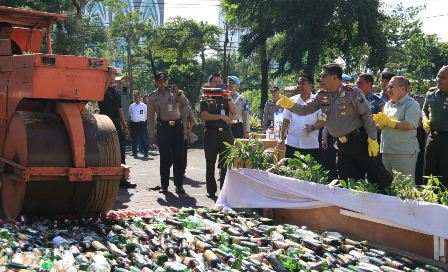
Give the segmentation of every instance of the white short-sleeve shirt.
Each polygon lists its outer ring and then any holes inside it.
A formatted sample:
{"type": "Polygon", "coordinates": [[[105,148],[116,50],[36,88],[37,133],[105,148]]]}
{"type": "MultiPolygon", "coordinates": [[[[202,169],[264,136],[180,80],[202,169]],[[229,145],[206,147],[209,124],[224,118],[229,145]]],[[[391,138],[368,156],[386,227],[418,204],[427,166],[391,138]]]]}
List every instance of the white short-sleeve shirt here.
{"type": "MultiPolygon", "coordinates": [[[[314,149],[319,148],[319,144],[318,137],[319,131],[317,130],[307,134],[304,130],[306,124],[313,125],[318,122],[322,114],[321,110],[305,116],[300,116],[285,109],[283,112],[283,118],[291,121],[288,127],[288,132],[286,140],[286,144],[293,147],[303,149],[314,149]]],[[[294,102],[303,105],[316,95],[312,94],[306,102],[298,95],[291,97],[294,102]]]]}
{"type": "Polygon", "coordinates": [[[129,109],[129,113],[130,119],[132,122],[143,122],[147,120],[147,105],[141,102],[138,104],[134,103],[130,105],[129,109]]]}

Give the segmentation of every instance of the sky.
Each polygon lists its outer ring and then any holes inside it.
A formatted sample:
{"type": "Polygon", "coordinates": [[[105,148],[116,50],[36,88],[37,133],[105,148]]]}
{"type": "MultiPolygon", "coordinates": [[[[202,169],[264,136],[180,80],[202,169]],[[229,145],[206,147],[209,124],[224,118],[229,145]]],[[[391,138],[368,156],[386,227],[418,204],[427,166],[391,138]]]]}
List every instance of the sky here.
{"type": "MultiPolygon", "coordinates": [[[[448,41],[448,27],[446,27],[448,20],[448,0],[383,0],[381,1],[388,5],[395,5],[401,2],[405,7],[410,6],[415,6],[426,5],[426,9],[421,12],[418,17],[422,20],[423,24],[422,29],[425,33],[431,34],[435,33],[444,41],[448,41]]],[[[219,12],[219,7],[220,1],[216,0],[165,0],[165,20],[170,17],[180,16],[193,19],[199,21],[205,21],[211,24],[218,24],[219,12]]]]}

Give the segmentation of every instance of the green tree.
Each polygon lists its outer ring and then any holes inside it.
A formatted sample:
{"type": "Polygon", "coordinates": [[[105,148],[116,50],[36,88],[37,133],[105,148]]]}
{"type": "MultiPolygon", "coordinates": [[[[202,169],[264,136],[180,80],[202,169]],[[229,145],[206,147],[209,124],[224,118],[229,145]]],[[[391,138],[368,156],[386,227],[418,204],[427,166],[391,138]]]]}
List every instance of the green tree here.
{"type": "Polygon", "coordinates": [[[141,39],[141,33],[145,31],[146,25],[152,23],[148,20],[142,20],[142,14],[138,11],[131,11],[127,10],[127,4],[122,0],[106,0],[105,3],[110,10],[114,13],[114,18],[109,28],[110,36],[116,39],[118,47],[123,42],[125,43],[126,53],[126,68],[129,79],[129,93],[132,98],[133,92],[133,54],[136,46],[137,48],[141,39]]]}
{"type": "Polygon", "coordinates": [[[197,63],[193,62],[186,64],[175,64],[171,65],[167,72],[170,77],[170,84],[176,84],[182,89],[192,105],[196,104],[199,98],[200,94],[200,89],[202,82],[203,74],[197,63]]]}
{"type": "Polygon", "coordinates": [[[226,13],[226,19],[230,23],[234,23],[240,27],[248,30],[247,32],[242,38],[240,45],[240,51],[245,58],[257,52],[260,57],[260,67],[261,81],[260,85],[261,95],[260,111],[262,112],[268,97],[269,67],[269,62],[267,48],[267,42],[269,38],[274,36],[276,32],[276,22],[281,13],[279,9],[273,9],[272,6],[277,6],[279,1],[255,0],[240,1],[236,0],[223,0],[223,6],[226,13]]]}
{"type": "Polygon", "coordinates": [[[416,7],[404,8],[401,4],[394,8],[394,12],[388,15],[387,20],[383,23],[387,34],[386,38],[388,42],[387,51],[388,58],[385,67],[393,71],[408,77],[413,83],[414,89],[421,93],[425,93],[430,85],[435,83],[435,77],[439,69],[448,62],[448,43],[439,41],[437,35],[431,34],[429,35],[422,32],[422,22],[415,18],[424,7],[416,7]]]}
{"type": "MultiPolygon", "coordinates": [[[[67,15],[66,20],[58,22],[52,28],[53,52],[57,54],[74,55],[82,55],[102,57],[105,52],[105,44],[107,40],[107,33],[105,28],[101,26],[97,17],[89,17],[82,14],[82,8],[89,8],[88,4],[93,1],[85,0],[56,0],[50,1],[40,0],[32,1],[10,0],[1,0],[0,4],[12,7],[29,9],[54,13],[63,13],[67,15]]],[[[43,38],[43,43],[42,52],[46,52],[46,40],[43,38]]]]}
{"type": "Polygon", "coordinates": [[[159,56],[166,62],[176,63],[178,65],[189,62],[199,55],[201,59],[201,69],[203,74],[205,72],[206,60],[205,51],[208,49],[217,49],[220,31],[219,27],[202,22],[199,23],[191,19],[187,19],[180,17],[175,17],[170,19],[165,23],[164,27],[159,29],[158,34],[159,44],[157,45],[165,51],[159,56]]]}

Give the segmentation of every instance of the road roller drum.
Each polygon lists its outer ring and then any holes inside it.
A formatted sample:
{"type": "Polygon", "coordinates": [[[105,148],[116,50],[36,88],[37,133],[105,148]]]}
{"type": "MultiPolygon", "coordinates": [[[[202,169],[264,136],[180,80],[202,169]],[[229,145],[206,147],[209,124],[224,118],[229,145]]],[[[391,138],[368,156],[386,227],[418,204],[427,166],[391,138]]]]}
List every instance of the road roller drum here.
{"type": "MultiPolygon", "coordinates": [[[[45,176],[28,182],[16,180],[6,172],[1,175],[1,192],[2,202],[5,213],[8,217],[16,218],[20,213],[35,215],[47,215],[68,213],[73,214],[78,214],[107,211],[111,209],[119,188],[119,178],[96,177],[91,181],[77,182],[69,181],[67,176],[45,176]]],[[[16,112],[10,120],[5,138],[5,147],[4,158],[26,167],[70,167],[73,163],[69,137],[63,121],[57,114],[51,113],[29,112],[16,112]]],[[[108,117],[101,115],[82,115],[82,121],[84,128],[86,166],[116,166],[120,166],[120,157],[117,133],[112,122],[108,117]]]]}

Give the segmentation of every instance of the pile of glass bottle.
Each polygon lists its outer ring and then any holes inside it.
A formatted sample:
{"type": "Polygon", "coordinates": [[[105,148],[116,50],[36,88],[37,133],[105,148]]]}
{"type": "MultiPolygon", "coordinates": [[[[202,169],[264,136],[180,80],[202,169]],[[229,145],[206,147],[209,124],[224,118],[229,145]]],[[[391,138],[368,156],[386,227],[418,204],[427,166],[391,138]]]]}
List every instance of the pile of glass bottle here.
{"type": "Polygon", "coordinates": [[[336,232],[316,233],[304,227],[282,224],[275,224],[271,219],[260,217],[254,213],[202,209],[182,209],[177,210],[170,209],[154,212],[112,212],[107,217],[63,220],[43,220],[26,224],[18,222],[10,223],[3,223],[0,229],[0,271],[119,271],[254,271],[401,271],[444,271],[434,266],[416,262],[406,257],[389,254],[379,249],[370,248],[367,242],[349,239],[336,232]]]}

